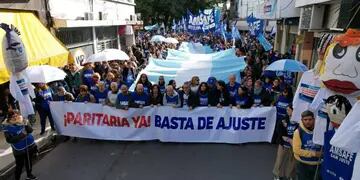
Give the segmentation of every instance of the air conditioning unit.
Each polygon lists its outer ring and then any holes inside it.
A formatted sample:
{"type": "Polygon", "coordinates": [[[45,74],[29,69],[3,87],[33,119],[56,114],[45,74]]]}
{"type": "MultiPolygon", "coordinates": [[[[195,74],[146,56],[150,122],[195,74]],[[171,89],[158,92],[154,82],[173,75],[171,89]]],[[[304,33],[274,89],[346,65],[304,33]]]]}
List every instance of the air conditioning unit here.
{"type": "Polygon", "coordinates": [[[84,20],[94,20],[94,14],[91,12],[85,12],[84,16],[84,20]]]}
{"type": "Polygon", "coordinates": [[[324,14],[325,10],[325,5],[311,5],[313,6],[308,6],[303,8],[301,12],[300,30],[301,29],[322,29],[323,27],[324,14]]]}
{"type": "Polygon", "coordinates": [[[108,13],[106,12],[98,12],[98,19],[101,20],[107,20],[108,17],[108,13]]]}

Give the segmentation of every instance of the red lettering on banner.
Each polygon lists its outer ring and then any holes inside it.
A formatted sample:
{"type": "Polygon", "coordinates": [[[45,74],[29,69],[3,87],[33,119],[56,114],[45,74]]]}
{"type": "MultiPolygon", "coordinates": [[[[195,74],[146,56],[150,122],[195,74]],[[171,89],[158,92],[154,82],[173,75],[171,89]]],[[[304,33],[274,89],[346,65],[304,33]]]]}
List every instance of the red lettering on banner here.
{"type": "Polygon", "coordinates": [[[110,116],[109,125],[110,126],[116,126],[116,121],[117,117],[113,116],[110,116]]]}
{"type": "Polygon", "coordinates": [[[141,116],[141,119],[139,123],[137,128],[147,127],[147,122],[145,116],[141,116]]]}
{"type": "Polygon", "coordinates": [[[104,114],[102,126],[106,125],[109,126],[109,124],[108,115],[106,114],[104,114]]]}
{"type": "Polygon", "coordinates": [[[120,126],[124,127],[127,126],[125,127],[130,127],[130,125],[127,119],[128,118],[122,118],[122,122],[120,126]]]}
{"type": "Polygon", "coordinates": [[[92,126],[91,121],[91,114],[89,113],[84,113],[83,118],[83,122],[84,126],[85,124],[90,126],[91,124],[92,126]]]}
{"type": "Polygon", "coordinates": [[[148,116],[147,120],[147,124],[148,126],[146,127],[150,127],[150,122],[151,116],[148,116]]]}
{"type": "Polygon", "coordinates": [[[71,112],[67,112],[65,116],[64,117],[64,125],[66,128],[67,124],[70,124],[74,119],[74,114],[71,112]]]}
{"type": "Polygon", "coordinates": [[[82,113],[78,112],[75,117],[74,124],[75,125],[83,126],[81,125],[83,125],[81,121],[82,121],[81,114],[82,113]]]}
{"type": "Polygon", "coordinates": [[[140,116],[136,116],[138,117],[132,117],[132,119],[134,123],[135,128],[138,128],[138,124],[140,120],[140,116]]]}
{"type": "Polygon", "coordinates": [[[101,113],[96,113],[92,114],[97,118],[97,125],[100,126],[101,124],[100,125],[101,121],[101,117],[104,115],[101,113]]]}

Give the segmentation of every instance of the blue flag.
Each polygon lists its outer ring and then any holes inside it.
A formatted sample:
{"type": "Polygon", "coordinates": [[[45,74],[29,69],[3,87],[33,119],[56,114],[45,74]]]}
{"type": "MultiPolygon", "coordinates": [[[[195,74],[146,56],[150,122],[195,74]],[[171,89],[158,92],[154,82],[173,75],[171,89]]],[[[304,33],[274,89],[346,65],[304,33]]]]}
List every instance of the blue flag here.
{"type": "Polygon", "coordinates": [[[236,40],[241,39],[241,36],[237,27],[236,28],[236,23],[235,23],[232,28],[232,38],[236,40]]]}
{"type": "Polygon", "coordinates": [[[272,49],[273,48],[272,46],[267,40],[264,36],[262,32],[261,34],[258,34],[257,38],[260,43],[263,47],[265,51],[268,51],[272,49]]]}
{"type": "Polygon", "coordinates": [[[254,18],[253,13],[247,17],[247,21],[249,28],[250,34],[254,36],[258,36],[261,33],[263,33],[264,23],[264,21],[260,19],[254,18]]]}

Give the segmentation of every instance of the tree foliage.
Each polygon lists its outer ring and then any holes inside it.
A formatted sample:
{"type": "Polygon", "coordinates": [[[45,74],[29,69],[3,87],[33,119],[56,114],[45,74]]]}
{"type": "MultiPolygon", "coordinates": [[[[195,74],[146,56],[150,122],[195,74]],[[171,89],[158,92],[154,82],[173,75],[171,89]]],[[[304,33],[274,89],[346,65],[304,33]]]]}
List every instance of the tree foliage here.
{"type": "Polygon", "coordinates": [[[172,19],[180,20],[183,15],[186,15],[187,11],[188,10],[194,13],[196,13],[200,10],[213,7],[217,3],[222,2],[222,0],[136,0],[136,12],[141,14],[143,20],[145,25],[164,22],[165,25],[171,24],[172,19]]]}

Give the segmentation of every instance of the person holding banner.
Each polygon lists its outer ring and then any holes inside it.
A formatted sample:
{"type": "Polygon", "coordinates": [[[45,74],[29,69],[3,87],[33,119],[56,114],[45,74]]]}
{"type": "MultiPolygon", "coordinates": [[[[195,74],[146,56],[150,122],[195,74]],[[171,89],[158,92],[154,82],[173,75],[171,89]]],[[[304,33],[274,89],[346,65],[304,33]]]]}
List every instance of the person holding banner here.
{"type": "Polygon", "coordinates": [[[233,101],[235,96],[237,93],[239,86],[240,88],[240,83],[236,82],[236,78],[235,74],[231,74],[228,79],[229,79],[229,83],[226,84],[226,87],[230,95],[230,97],[232,100],[233,101]]]}
{"type": "Polygon", "coordinates": [[[106,105],[113,107],[115,106],[117,97],[118,95],[118,83],[116,82],[112,82],[110,85],[110,91],[108,93],[106,101],[106,105]]]}
{"type": "Polygon", "coordinates": [[[197,92],[197,106],[210,106],[209,101],[209,90],[208,86],[206,82],[202,82],[201,84],[200,82],[199,88],[197,92]]]}
{"type": "Polygon", "coordinates": [[[175,91],[173,86],[172,85],[168,85],[166,89],[166,92],[163,97],[163,105],[166,106],[171,106],[175,108],[176,107],[180,107],[181,104],[179,94],[175,91]]]}
{"type": "Polygon", "coordinates": [[[141,83],[143,86],[144,92],[148,94],[149,94],[152,86],[151,82],[149,81],[147,75],[145,74],[141,74],[140,79],[141,80],[137,83],[141,83]]]}
{"type": "Polygon", "coordinates": [[[233,105],[235,106],[239,109],[244,109],[251,108],[252,104],[253,104],[253,100],[250,96],[248,90],[245,86],[240,86],[238,89],[237,93],[234,98],[233,105]]]}
{"type": "Polygon", "coordinates": [[[131,93],[131,96],[130,107],[137,108],[143,108],[144,106],[148,106],[150,104],[149,99],[148,93],[144,92],[144,88],[143,84],[137,84],[135,90],[135,92],[131,93]]]}
{"type": "Polygon", "coordinates": [[[92,103],[96,103],[96,101],[95,97],[91,94],[90,93],[87,86],[85,85],[81,85],[79,89],[80,91],[80,93],[79,94],[75,100],[75,102],[82,102],[86,103],[88,102],[92,103]]]}
{"type": "Polygon", "coordinates": [[[211,102],[210,104],[213,106],[215,105],[219,108],[223,108],[221,107],[226,106],[232,105],[231,102],[229,93],[226,88],[226,85],[224,81],[220,80],[221,81],[217,81],[216,86],[217,90],[215,94],[214,98],[210,98],[211,102]]]}
{"type": "Polygon", "coordinates": [[[258,80],[255,82],[253,94],[253,98],[254,104],[253,102],[253,107],[270,106],[271,104],[271,97],[269,91],[264,88],[263,86],[263,82],[260,80],[258,80]]]}
{"type": "Polygon", "coordinates": [[[158,86],[161,94],[164,94],[166,90],[166,83],[164,77],[165,76],[159,76],[158,81],[158,86]]]}
{"type": "Polygon", "coordinates": [[[108,91],[105,87],[105,83],[103,81],[99,81],[101,82],[97,83],[97,88],[94,92],[93,94],[96,100],[96,103],[104,104],[107,102],[105,102],[107,98],[108,92],[108,91]]]}
{"type": "Polygon", "coordinates": [[[180,107],[187,108],[190,110],[191,110],[195,107],[196,101],[195,93],[192,92],[190,88],[190,84],[189,82],[185,82],[182,87],[182,90],[179,91],[179,94],[181,103],[180,107]]]}
{"type": "Polygon", "coordinates": [[[115,107],[118,109],[122,109],[127,110],[129,109],[129,105],[130,99],[131,98],[130,94],[128,90],[128,87],[124,84],[122,85],[121,86],[120,90],[121,92],[117,95],[116,104],[115,102],[115,107]]]}
{"type": "Polygon", "coordinates": [[[296,176],[298,180],[317,180],[321,179],[320,176],[320,169],[319,167],[321,163],[321,157],[322,153],[321,150],[321,146],[314,144],[312,140],[313,138],[313,131],[315,123],[314,113],[308,110],[301,113],[301,121],[298,129],[294,132],[293,141],[293,150],[295,159],[297,160],[296,165],[296,176]]]}
{"type": "Polygon", "coordinates": [[[159,106],[163,105],[163,93],[161,93],[161,89],[159,85],[155,84],[152,87],[150,97],[150,103],[152,106],[156,105],[154,106],[159,106]]]}

